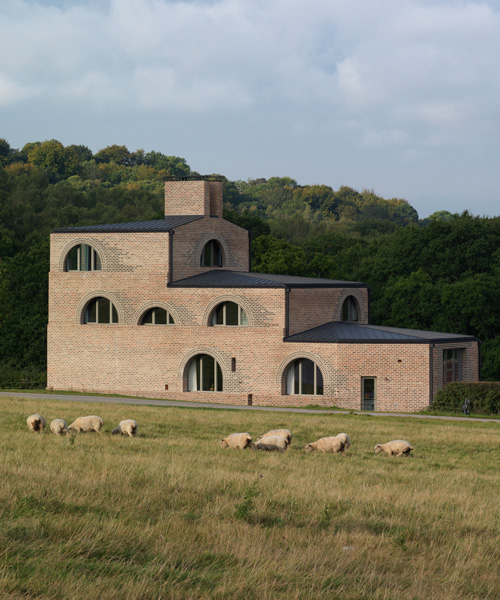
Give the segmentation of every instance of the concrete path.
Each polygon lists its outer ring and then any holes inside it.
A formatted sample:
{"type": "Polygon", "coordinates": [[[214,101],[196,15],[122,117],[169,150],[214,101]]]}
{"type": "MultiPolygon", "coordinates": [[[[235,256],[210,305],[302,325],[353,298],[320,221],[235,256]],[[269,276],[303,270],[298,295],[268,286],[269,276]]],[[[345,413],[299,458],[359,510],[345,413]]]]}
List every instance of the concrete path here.
{"type": "Polygon", "coordinates": [[[191,402],[184,402],[169,400],[143,399],[139,398],[127,398],[107,396],[90,396],[52,393],[20,392],[0,392],[0,397],[15,396],[26,398],[60,400],[71,402],[82,402],[111,404],[144,405],[170,407],[236,410],[263,411],[288,412],[297,413],[343,415],[350,414],[375,416],[380,417],[400,417],[422,419],[429,419],[476,422],[500,423],[500,419],[492,419],[464,417],[423,415],[404,413],[385,413],[361,411],[333,410],[313,410],[304,408],[255,406],[218,404],[191,402]]]}

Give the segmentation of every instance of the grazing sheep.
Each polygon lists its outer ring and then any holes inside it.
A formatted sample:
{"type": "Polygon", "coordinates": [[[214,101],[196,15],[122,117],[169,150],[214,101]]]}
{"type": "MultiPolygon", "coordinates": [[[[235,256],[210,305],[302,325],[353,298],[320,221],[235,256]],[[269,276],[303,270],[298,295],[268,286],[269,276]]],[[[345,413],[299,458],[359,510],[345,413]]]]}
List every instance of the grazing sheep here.
{"type": "Polygon", "coordinates": [[[32,414],[27,419],[27,423],[28,427],[31,431],[38,432],[42,432],[46,424],[46,421],[44,417],[38,414],[32,414]]]}
{"type": "Polygon", "coordinates": [[[333,453],[343,453],[345,444],[343,440],[338,437],[327,437],[319,439],[315,442],[307,444],[305,451],[309,453],[315,450],[322,452],[333,453]]]}
{"type": "Polygon", "coordinates": [[[383,451],[390,456],[408,456],[413,448],[409,442],[404,440],[394,440],[383,444],[377,444],[374,448],[375,454],[378,454],[383,451]]]}
{"type": "Polygon", "coordinates": [[[56,435],[69,434],[67,423],[65,420],[61,419],[53,419],[50,424],[50,431],[56,435]]]}
{"type": "Polygon", "coordinates": [[[285,452],[288,446],[288,439],[283,436],[269,436],[259,440],[253,444],[252,450],[273,451],[285,452]]]}
{"type": "Polygon", "coordinates": [[[350,437],[348,434],[344,433],[340,433],[335,436],[340,439],[344,442],[344,451],[349,449],[349,448],[351,444],[350,437]]]}
{"type": "Polygon", "coordinates": [[[121,434],[122,435],[127,435],[131,437],[135,436],[137,432],[137,425],[136,421],[131,419],[126,419],[128,420],[123,420],[119,423],[117,427],[112,430],[112,434],[115,435],[121,434]]]}
{"type": "Polygon", "coordinates": [[[84,432],[89,432],[93,431],[101,433],[101,429],[103,425],[103,421],[101,417],[97,416],[86,416],[77,418],[68,428],[69,431],[84,432]]]}
{"type": "Polygon", "coordinates": [[[272,430],[262,435],[257,438],[257,442],[265,438],[275,436],[281,436],[286,438],[287,439],[287,443],[290,444],[292,440],[292,434],[290,430],[286,429],[275,429],[277,430],[272,430]]]}
{"type": "Polygon", "coordinates": [[[248,447],[252,447],[252,438],[249,433],[233,433],[226,437],[220,440],[220,447],[224,449],[228,447],[235,449],[244,449],[248,447]]]}

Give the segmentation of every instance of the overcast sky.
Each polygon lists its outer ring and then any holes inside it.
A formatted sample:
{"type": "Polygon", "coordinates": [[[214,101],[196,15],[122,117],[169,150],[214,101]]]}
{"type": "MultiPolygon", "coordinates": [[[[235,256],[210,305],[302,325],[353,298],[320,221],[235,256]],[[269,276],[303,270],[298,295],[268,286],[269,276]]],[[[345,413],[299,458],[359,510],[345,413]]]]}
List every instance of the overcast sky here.
{"type": "Polygon", "coordinates": [[[385,198],[406,198],[423,218],[437,209],[491,216],[500,214],[500,1],[347,0],[0,0],[0,134],[16,149],[28,142],[57,138],[65,145],[83,144],[95,151],[112,144],[184,157],[193,170],[203,173],[221,173],[231,180],[290,175],[300,183],[372,189],[385,198]]]}

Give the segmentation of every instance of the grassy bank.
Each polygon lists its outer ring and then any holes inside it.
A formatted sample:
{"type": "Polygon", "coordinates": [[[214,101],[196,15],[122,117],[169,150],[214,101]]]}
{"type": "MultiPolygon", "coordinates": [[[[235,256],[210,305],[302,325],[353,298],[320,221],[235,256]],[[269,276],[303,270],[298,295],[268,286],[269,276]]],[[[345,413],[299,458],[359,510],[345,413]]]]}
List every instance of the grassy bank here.
{"type": "Polygon", "coordinates": [[[67,403],[63,401],[1,398],[0,447],[0,598],[33,598],[103,600],[176,598],[270,598],[414,599],[500,598],[498,532],[500,521],[499,425],[486,423],[456,423],[346,415],[310,415],[67,403]],[[288,426],[295,433],[291,448],[285,455],[219,449],[218,439],[233,431],[248,431],[255,436],[272,427],[288,426]],[[59,439],[49,433],[29,434],[24,420],[35,411],[50,419],[61,417],[69,422],[81,414],[99,414],[105,420],[104,432],[59,439]],[[353,443],[345,457],[302,452],[306,442],[342,431],[350,433],[353,443]],[[373,444],[399,438],[408,439],[415,448],[413,457],[399,460],[373,454],[373,444]],[[133,440],[109,435],[121,418],[135,418],[139,424],[139,436],[133,440]]]}

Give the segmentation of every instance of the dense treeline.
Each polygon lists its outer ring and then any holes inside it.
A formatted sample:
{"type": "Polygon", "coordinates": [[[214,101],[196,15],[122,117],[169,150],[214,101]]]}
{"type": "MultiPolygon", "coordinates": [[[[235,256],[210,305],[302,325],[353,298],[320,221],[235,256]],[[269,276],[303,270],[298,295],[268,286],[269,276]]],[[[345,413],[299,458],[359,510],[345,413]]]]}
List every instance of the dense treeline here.
{"type": "MultiPolygon", "coordinates": [[[[253,232],[253,269],[257,271],[368,282],[372,289],[372,323],[475,335],[484,341],[482,352],[482,374],[485,379],[500,380],[500,231],[500,218],[483,218],[440,211],[422,221],[405,199],[384,199],[369,190],[357,191],[344,185],[336,191],[325,185],[301,186],[288,176],[266,180],[225,181],[225,216],[253,232]]],[[[168,176],[194,175],[185,159],[156,152],[130,151],[124,146],[113,145],[94,154],[88,148],[74,145],[65,147],[57,140],[29,143],[20,150],[11,148],[7,140],[0,139],[0,370],[0,382],[24,379],[43,381],[46,361],[46,339],[49,232],[56,227],[145,220],[163,217],[163,180],[168,176]]]]}

